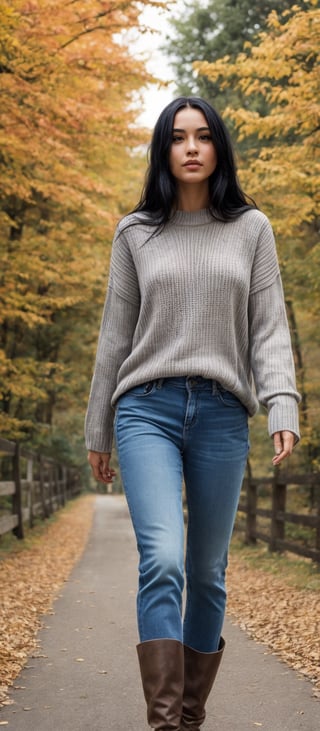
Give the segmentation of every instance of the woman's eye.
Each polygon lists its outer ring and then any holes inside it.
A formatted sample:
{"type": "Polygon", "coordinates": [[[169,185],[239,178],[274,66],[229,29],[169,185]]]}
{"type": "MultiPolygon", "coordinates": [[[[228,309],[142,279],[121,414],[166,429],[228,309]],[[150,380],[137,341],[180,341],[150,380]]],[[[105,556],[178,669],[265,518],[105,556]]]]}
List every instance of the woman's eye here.
{"type": "Polygon", "coordinates": [[[172,140],[174,143],[181,142],[183,139],[184,138],[180,135],[173,135],[172,140]]]}
{"type": "Polygon", "coordinates": [[[201,135],[200,138],[201,141],[211,141],[211,139],[212,139],[210,134],[203,134],[205,135],[201,135]]]}

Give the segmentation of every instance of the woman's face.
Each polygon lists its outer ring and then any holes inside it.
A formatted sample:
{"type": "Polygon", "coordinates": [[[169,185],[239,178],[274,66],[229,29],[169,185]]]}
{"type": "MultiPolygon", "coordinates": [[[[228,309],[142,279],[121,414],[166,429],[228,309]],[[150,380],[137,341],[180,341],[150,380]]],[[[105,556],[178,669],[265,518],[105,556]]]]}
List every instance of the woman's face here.
{"type": "Polygon", "coordinates": [[[204,183],[214,171],[217,165],[217,157],[206,118],[199,108],[185,107],[177,112],[175,116],[172,134],[172,140],[169,159],[170,170],[175,179],[181,183],[204,183]]]}

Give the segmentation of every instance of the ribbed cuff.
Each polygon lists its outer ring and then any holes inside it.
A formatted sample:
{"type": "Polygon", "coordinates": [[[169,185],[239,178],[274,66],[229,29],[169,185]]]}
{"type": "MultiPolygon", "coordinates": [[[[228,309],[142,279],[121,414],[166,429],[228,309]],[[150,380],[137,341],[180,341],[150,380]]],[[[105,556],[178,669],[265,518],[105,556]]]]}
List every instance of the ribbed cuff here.
{"type": "Polygon", "coordinates": [[[271,398],[268,402],[268,429],[271,437],[276,432],[287,430],[295,434],[297,444],[300,438],[298,404],[295,397],[287,394],[281,394],[271,398]]]}
{"type": "Polygon", "coordinates": [[[102,453],[111,453],[112,449],[113,438],[104,433],[98,432],[91,432],[86,432],[85,442],[87,450],[94,451],[102,453]]]}

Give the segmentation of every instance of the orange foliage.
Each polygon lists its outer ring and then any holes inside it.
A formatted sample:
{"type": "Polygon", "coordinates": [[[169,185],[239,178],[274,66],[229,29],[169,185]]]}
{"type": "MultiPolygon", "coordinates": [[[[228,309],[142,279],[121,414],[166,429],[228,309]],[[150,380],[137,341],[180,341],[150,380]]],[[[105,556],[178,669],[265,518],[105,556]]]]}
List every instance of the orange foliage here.
{"type": "Polygon", "coordinates": [[[245,50],[232,63],[227,56],[212,64],[199,62],[194,65],[198,72],[215,81],[219,78],[222,88],[235,84],[247,101],[242,107],[225,109],[225,115],[233,120],[239,132],[239,139],[253,139],[253,146],[247,157],[240,173],[246,187],[268,211],[279,234],[285,236],[297,234],[297,230],[302,223],[314,221],[319,214],[318,183],[320,168],[317,152],[319,148],[320,134],[319,70],[318,59],[320,43],[320,12],[315,1],[310,0],[304,10],[294,6],[279,18],[274,10],[268,18],[268,31],[261,33],[259,45],[246,44],[245,50]],[[265,99],[267,111],[259,114],[254,108],[254,99],[258,93],[265,99]]]}
{"type": "Polygon", "coordinates": [[[118,213],[131,207],[141,183],[141,167],[132,153],[146,139],[145,132],[134,125],[136,113],[132,99],[150,78],[141,62],[130,55],[125,39],[128,30],[139,27],[139,14],[146,3],[129,0],[56,0],[0,1],[0,248],[2,261],[0,281],[0,427],[6,436],[32,435],[37,422],[52,423],[53,407],[64,408],[77,396],[86,392],[108,261],[108,245],[118,213]]]}

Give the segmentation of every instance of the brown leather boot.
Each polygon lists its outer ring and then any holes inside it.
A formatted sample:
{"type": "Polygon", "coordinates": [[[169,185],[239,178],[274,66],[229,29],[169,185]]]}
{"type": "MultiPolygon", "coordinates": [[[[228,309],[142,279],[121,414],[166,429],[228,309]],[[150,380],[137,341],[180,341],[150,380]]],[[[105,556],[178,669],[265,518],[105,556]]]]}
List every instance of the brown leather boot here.
{"type": "Polygon", "coordinates": [[[225,641],[221,638],[218,651],[213,653],[205,653],[199,652],[187,646],[184,646],[184,655],[185,673],[182,716],[181,727],[181,731],[200,731],[200,727],[203,723],[205,719],[205,705],[215,679],[221,660],[225,645],[225,641]]]}
{"type": "Polygon", "coordinates": [[[137,646],[140,669],[144,693],[147,704],[147,718],[151,728],[163,731],[179,731],[181,723],[184,667],[184,652],[182,643],[172,639],[160,639],[143,642],[137,646]]]}

